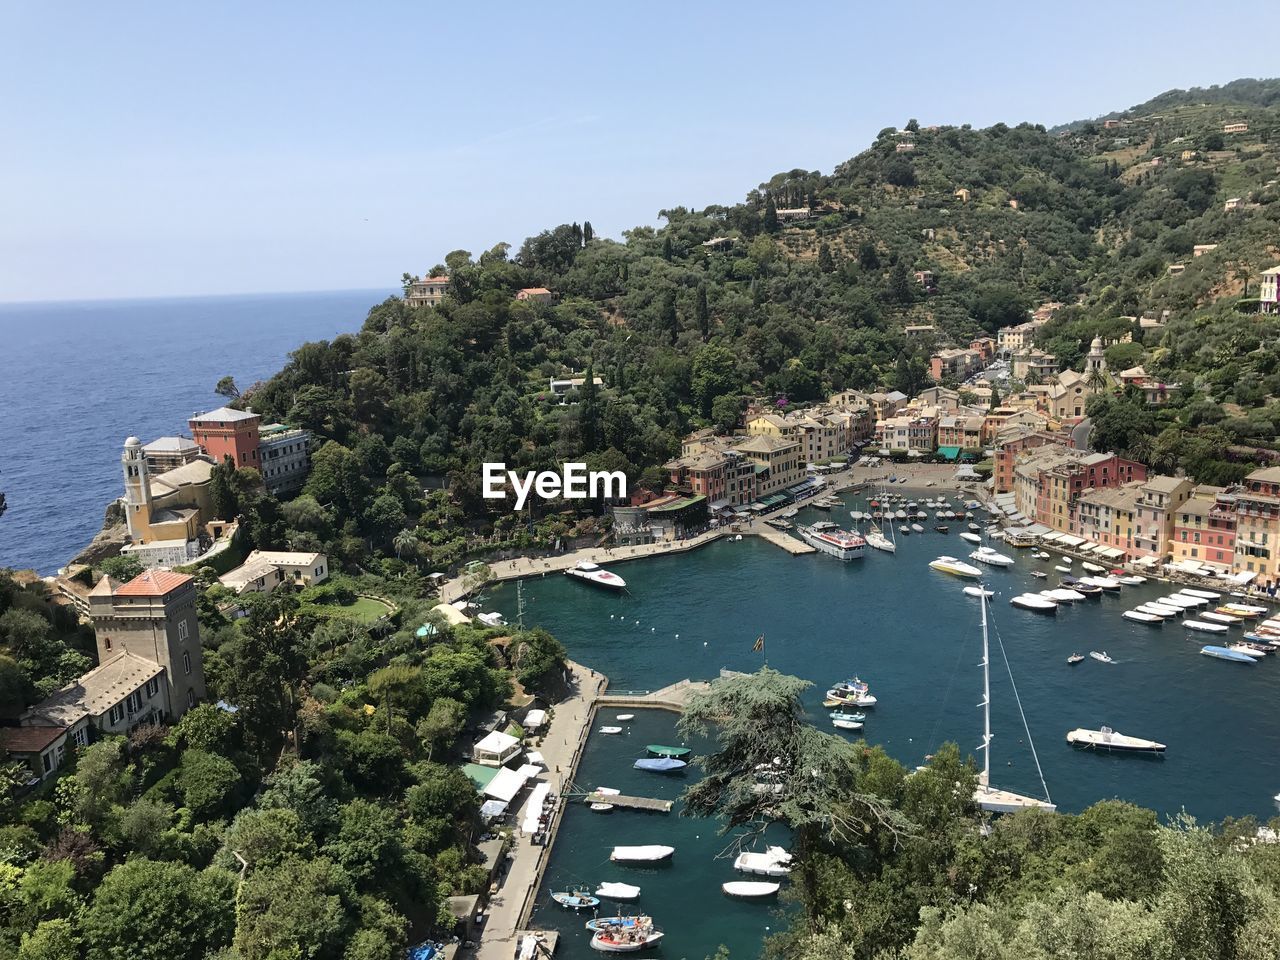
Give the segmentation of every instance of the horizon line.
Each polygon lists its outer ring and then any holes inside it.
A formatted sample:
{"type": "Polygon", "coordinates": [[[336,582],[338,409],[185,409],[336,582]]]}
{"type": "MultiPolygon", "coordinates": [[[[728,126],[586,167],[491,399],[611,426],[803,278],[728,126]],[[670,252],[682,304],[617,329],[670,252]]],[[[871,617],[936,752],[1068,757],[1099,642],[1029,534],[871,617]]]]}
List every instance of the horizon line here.
{"type": "Polygon", "coordinates": [[[104,296],[100,297],[81,297],[61,299],[43,299],[37,298],[13,300],[0,300],[0,309],[11,307],[114,303],[149,301],[250,297],[291,296],[311,294],[327,294],[380,292],[399,287],[363,287],[314,289],[239,291],[231,292],[104,296]]]}

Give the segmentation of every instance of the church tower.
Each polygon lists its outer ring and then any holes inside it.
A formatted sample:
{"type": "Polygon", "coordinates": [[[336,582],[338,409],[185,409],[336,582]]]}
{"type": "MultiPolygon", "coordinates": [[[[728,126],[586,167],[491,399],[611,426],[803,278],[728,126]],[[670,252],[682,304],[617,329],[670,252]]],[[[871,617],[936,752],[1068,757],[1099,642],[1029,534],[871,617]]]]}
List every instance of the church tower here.
{"type": "Polygon", "coordinates": [[[1101,336],[1096,336],[1093,340],[1085,362],[1085,370],[1086,374],[1095,371],[1105,372],[1106,366],[1103,342],[1101,336]]]}
{"type": "Polygon", "coordinates": [[[128,532],[134,543],[143,543],[148,538],[152,509],[148,470],[140,439],[132,436],[126,439],[121,459],[125,490],[125,509],[128,532]]]}

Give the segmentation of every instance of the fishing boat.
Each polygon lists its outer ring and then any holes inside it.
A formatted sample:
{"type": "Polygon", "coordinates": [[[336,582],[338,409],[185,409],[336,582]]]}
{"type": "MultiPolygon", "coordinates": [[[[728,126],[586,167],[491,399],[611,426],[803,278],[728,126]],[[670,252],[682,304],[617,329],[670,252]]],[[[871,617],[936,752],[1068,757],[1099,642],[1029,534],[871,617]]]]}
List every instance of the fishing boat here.
{"type": "Polygon", "coordinates": [[[1122,617],[1129,620],[1143,623],[1150,626],[1162,626],[1164,621],[1163,618],[1157,615],[1136,610],[1130,610],[1122,612],[1122,617]]]}
{"type": "Polygon", "coordinates": [[[658,862],[671,858],[675,851],[675,847],[663,845],[642,845],[638,846],[614,846],[610,856],[611,861],[622,863],[635,863],[658,862]]]}
{"type": "Polygon", "coordinates": [[[634,769],[644,770],[652,772],[667,773],[678,772],[689,765],[686,761],[668,757],[653,757],[637,759],[633,765],[634,769]]]}
{"type": "Polygon", "coordinates": [[[638,886],[615,882],[605,882],[600,884],[595,892],[595,896],[605,899],[617,901],[635,901],[640,895],[642,889],[638,886]]]}
{"type": "Polygon", "coordinates": [[[603,926],[594,933],[590,944],[592,948],[600,952],[621,953],[633,953],[648,949],[657,944],[666,935],[654,927],[652,919],[647,917],[639,917],[631,924],[603,926]]]}
{"type": "Polygon", "coordinates": [[[932,569],[957,576],[978,578],[982,575],[981,569],[952,557],[942,556],[928,563],[932,569]]]}
{"type": "Polygon", "coordinates": [[[611,927],[621,927],[634,926],[636,922],[645,918],[635,915],[623,916],[617,915],[615,916],[597,917],[587,920],[584,924],[584,928],[593,932],[611,927]]]}
{"type": "Polygon", "coordinates": [[[975,586],[972,585],[963,587],[963,592],[966,596],[981,598],[989,598],[994,596],[994,591],[988,590],[980,586],[975,586]]]}
{"type": "Polygon", "coordinates": [[[971,559],[991,566],[1002,567],[1012,566],[1015,562],[1013,558],[1000,553],[988,546],[983,546],[974,551],[969,555],[971,559]]]}
{"type": "Polygon", "coordinates": [[[1258,619],[1262,614],[1267,613],[1267,608],[1240,604],[1231,603],[1216,608],[1215,612],[1228,615],[1240,617],[1242,619],[1258,619]]]}
{"type": "Polygon", "coordinates": [[[650,744],[646,746],[647,752],[652,755],[658,757],[680,758],[688,756],[691,752],[691,748],[682,746],[671,746],[659,744],[650,744]]]}
{"type": "Polygon", "coordinates": [[[554,902],[567,909],[590,909],[598,906],[600,902],[599,898],[583,892],[572,891],[574,892],[553,892],[551,896],[554,902]]]}
{"type": "Polygon", "coordinates": [[[1078,728],[1069,732],[1066,736],[1067,742],[1077,747],[1114,752],[1129,752],[1161,754],[1165,751],[1167,745],[1155,741],[1116,733],[1110,727],[1104,726],[1097,730],[1078,728]]]}
{"type": "Polygon", "coordinates": [[[1072,654],[1068,657],[1066,662],[1070,665],[1076,665],[1082,662],[1086,657],[1082,654],[1077,652],[1072,654]]]}
{"type": "Polygon", "coordinates": [[[739,853],[733,864],[734,869],[743,873],[774,877],[787,876],[791,870],[792,856],[783,847],[769,846],[764,853],[746,852],[739,853]]]}
{"type": "MultiPolygon", "coordinates": [[[[983,736],[978,748],[983,753],[983,767],[972,799],[984,810],[993,813],[1007,813],[1035,807],[1052,813],[1057,807],[1050,799],[1048,789],[1041,771],[1041,783],[1045,793],[1044,800],[992,787],[990,778],[992,734],[991,727],[991,703],[989,637],[987,599],[982,599],[981,604],[983,694],[979,706],[983,711],[983,736]]],[[[1023,714],[1024,730],[1039,772],[1040,766],[1031,735],[1023,714]]],[[[1019,712],[1022,713],[1021,703],[1014,685],[1014,695],[1018,700],[1019,712]]],[[[1008,668],[1007,656],[1005,661],[1008,668]]]]}
{"type": "Polygon", "coordinates": [[[1197,615],[1210,622],[1224,624],[1228,626],[1232,626],[1239,625],[1243,622],[1241,618],[1224,614],[1220,614],[1214,611],[1205,611],[1197,615]]]}
{"type": "Polygon", "coordinates": [[[979,534],[967,531],[962,531],[959,535],[962,539],[975,544],[982,544],[982,539],[979,534]]]}
{"type": "Polygon", "coordinates": [[[1199,632],[1210,633],[1226,633],[1229,629],[1226,625],[1209,623],[1192,619],[1183,621],[1183,626],[1187,629],[1199,632]]]}
{"type": "Polygon", "coordinates": [[[619,726],[611,726],[603,726],[598,730],[602,734],[614,735],[622,733],[623,728],[619,726]]]}
{"type": "Polygon", "coordinates": [[[756,881],[731,881],[722,884],[722,891],[727,895],[734,898],[755,900],[767,898],[776,895],[780,888],[781,884],[776,882],[756,881]]]}
{"type": "Polygon", "coordinates": [[[863,722],[848,720],[832,715],[832,723],[835,728],[846,730],[860,730],[865,726],[863,722]]]}
{"type": "Polygon", "coordinates": [[[1047,579],[1047,574],[1042,571],[1035,570],[1030,572],[1030,574],[1033,578],[1040,579],[1047,579]]]}
{"type": "Polygon", "coordinates": [[[581,560],[565,571],[566,575],[601,588],[616,591],[624,590],[627,584],[622,578],[588,560],[581,560]]]}
{"type": "MultiPolygon", "coordinates": [[[[595,812],[607,813],[614,809],[614,804],[601,801],[591,801],[588,808],[595,812]]],[[[594,793],[604,796],[616,796],[620,795],[620,790],[608,787],[597,787],[594,793]]]]}
{"type": "Polygon", "coordinates": [[[1115,662],[1105,651],[1091,651],[1089,656],[1097,661],[1110,664],[1115,662]]]}
{"type": "Polygon", "coordinates": [[[819,531],[811,527],[801,525],[796,528],[802,539],[819,551],[843,561],[848,561],[862,557],[865,540],[860,534],[842,530],[819,531]]]}
{"type": "Polygon", "coordinates": [[[856,676],[848,680],[837,684],[826,692],[827,701],[836,701],[832,706],[841,706],[845,705],[863,707],[874,706],[878,701],[869,691],[869,685],[856,676]]]}
{"type": "Polygon", "coordinates": [[[1010,599],[1010,604],[1019,608],[1041,613],[1056,613],[1058,605],[1054,601],[1033,593],[1024,593],[1010,599]]]}

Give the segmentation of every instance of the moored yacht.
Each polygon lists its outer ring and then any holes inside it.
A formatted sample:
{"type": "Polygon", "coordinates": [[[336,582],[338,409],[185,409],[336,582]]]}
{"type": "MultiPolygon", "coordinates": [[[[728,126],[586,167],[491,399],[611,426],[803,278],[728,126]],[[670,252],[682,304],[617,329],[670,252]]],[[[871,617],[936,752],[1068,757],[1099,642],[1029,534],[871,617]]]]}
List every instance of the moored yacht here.
{"type": "Polygon", "coordinates": [[[983,546],[969,554],[970,558],[984,564],[1000,567],[1011,567],[1015,562],[1013,558],[1000,553],[988,546],[983,546]]]}
{"type": "Polygon", "coordinates": [[[1067,741],[1074,746],[1091,749],[1119,752],[1130,752],[1163,753],[1166,748],[1165,744],[1150,740],[1116,733],[1110,727],[1104,726],[1097,730],[1078,728],[1069,732],[1066,736],[1067,741]]]}
{"type": "Polygon", "coordinates": [[[581,560],[565,571],[566,575],[605,589],[614,590],[623,590],[626,586],[625,580],[591,561],[581,560]]]}
{"type": "Polygon", "coordinates": [[[1047,613],[1056,613],[1057,605],[1054,601],[1034,593],[1024,593],[1010,599],[1010,604],[1018,607],[1036,612],[1047,613]]]}
{"type": "Polygon", "coordinates": [[[932,569],[962,577],[979,577],[983,574],[980,568],[948,556],[941,556],[928,564],[932,569]]]}
{"type": "Polygon", "coordinates": [[[811,527],[798,526],[797,530],[803,540],[821,552],[841,560],[846,561],[862,557],[865,540],[860,534],[838,529],[826,531],[818,531],[811,527]]]}

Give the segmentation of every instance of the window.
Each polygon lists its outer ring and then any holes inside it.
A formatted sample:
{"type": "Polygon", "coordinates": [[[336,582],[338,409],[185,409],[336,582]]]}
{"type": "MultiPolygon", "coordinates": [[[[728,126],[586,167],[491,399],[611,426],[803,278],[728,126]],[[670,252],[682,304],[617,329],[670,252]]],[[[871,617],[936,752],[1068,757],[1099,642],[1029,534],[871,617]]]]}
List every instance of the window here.
{"type": "Polygon", "coordinates": [[[145,693],[147,698],[154,697],[158,690],[158,677],[153,677],[146,682],[145,693]]]}
{"type": "Polygon", "coordinates": [[[82,726],[76,729],[72,735],[73,742],[78,746],[85,746],[88,740],[87,733],[87,727],[82,726]]]}
{"type": "Polygon", "coordinates": [[[186,641],[188,638],[188,628],[186,620],[183,620],[178,622],[178,637],[180,641],[186,641]]]}
{"type": "Polygon", "coordinates": [[[191,670],[191,662],[189,653],[185,650],[183,653],[184,671],[186,674],[190,674],[191,670]]]}
{"type": "Polygon", "coordinates": [[[108,651],[112,649],[112,640],[108,637],[104,639],[104,648],[108,651]]]}
{"type": "Polygon", "coordinates": [[[119,723],[124,715],[124,708],[122,704],[118,704],[110,708],[108,715],[108,722],[112,725],[119,723]]]}
{"type": "Polygon", "coordinates": [[[187,692],[187,705],[188,709],[195,707],[195,697],[193,689],[189,688],[187,692]]]}
{"type": "Polygon", "coordinates": [[[125,703],[126,709],[129,714],[137,713],[141,709],[142,703],[142,694],[140,690],[135,690],[126,697],[125,703]]]}

